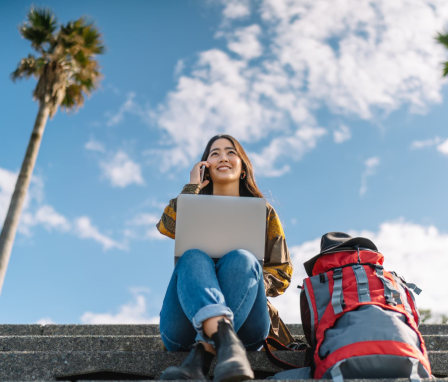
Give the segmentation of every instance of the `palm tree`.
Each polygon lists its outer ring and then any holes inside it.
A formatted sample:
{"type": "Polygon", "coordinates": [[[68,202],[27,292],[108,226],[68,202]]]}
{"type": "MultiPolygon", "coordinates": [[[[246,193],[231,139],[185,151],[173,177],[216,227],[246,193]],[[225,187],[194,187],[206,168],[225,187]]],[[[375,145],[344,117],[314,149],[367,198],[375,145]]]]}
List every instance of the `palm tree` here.
{"type": "Polygon", "coordinates": [[[37,78],[37,84],[32,95],[38,103],[39,107],[34,126],[7,213],[0,237],[0,292],[2,287],[24,201],[38,153],[44,130],[48,117],[52,118],[60,106],[67,110],[76,109],[84,103],[84,95],[89,95],[96,87],[101,76],[98,63],[95,59],[95,55],[103,53],[104,47],[101,40],[101,36],[97,29],[83,18],[58,26],[56,19],[52,12],[46,9],[32,9],[27,14],[27,19],[20,28],[20,32],[23,37],[31,42],[32,48],[37,52],[37,56],[30,54],[20,61],[15,71],[11,74],[12,80],[33,76],[37,78]]]}
{"type": "MultiPolygon", "coordinates": [[[[448,49],[448,33],[442,34],[443,33],[438,33],[437,37],[436,35],[436,39],[440,44],[444,45],[445,48],[448,49]]],[[[443,76],[448,76],[448,61],[444,63],[443,76]]]]}

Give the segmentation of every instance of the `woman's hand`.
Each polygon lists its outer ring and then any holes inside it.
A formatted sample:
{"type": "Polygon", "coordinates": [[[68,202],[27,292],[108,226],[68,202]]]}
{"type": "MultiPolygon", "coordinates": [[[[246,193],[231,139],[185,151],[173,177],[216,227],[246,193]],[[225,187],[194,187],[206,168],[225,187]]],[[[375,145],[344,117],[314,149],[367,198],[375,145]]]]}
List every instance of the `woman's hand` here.
{"type": "Polygon", "coordinates": [[[192,169],[190,173],[190,184],[199,184],[201,189],[205,187],[211,182],[207,179],[203,179],[205,180],[201,183],[201,167],[205,165],[204,170],[210,166],[209,162],[205,161],[201,161],[196,164],[192,169]]]}

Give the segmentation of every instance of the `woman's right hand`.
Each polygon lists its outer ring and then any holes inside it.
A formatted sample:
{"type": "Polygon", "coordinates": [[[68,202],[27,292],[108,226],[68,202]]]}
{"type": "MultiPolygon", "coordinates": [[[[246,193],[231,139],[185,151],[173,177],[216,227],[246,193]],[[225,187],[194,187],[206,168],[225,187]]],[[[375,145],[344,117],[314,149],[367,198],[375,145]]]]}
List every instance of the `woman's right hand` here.
{"type": "Polygon", "coordinates": [[[199,184],[201,189],[205,187],[210,183],[209,179],[204,179],[204,180],[201,184],[201,166],[205,166],[204,170],[210,166],[209,162],[205,161],[202,161],[195,164],[190,173],[190,184],[199,184]]]}

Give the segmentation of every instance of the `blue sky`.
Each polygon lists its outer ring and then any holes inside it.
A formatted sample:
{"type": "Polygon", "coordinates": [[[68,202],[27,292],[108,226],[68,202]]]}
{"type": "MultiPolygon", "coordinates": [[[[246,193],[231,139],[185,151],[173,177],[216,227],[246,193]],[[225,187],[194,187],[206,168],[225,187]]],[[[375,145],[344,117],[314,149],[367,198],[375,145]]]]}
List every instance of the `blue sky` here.
{"type": "Polygon", "coordinates": [[[364,1],[352,0],[322,1],[261,0],[257,1],[126,1],[30,2],[0,1],[0,42],[4,48],[0,65],[0,217],[3,221],[38,108],[31,96],[35,79],[12,82],[9,77],[20,59],[32,51],[28,42],[19,36],[18,27],[32,4],[52,8],[61,23],[86,15],[102,32],[107,52],[98,58],[104,75],[100,87],[77,113],[59,112],[47,125],[0,300],[0,323],[55,323],[156,322],[173,264],[174,243],[155,232],[155,225],[169,199],[177,195],[189,178],[189,171],[200,156],[207,140],[216,133],[230,133],[241,141],[254,163],[258,184],[282,220],[295,267],[292,286],[284,296],[272,300],[287,322],[299,322],[298,292],[295,287],[304,277],[302,263],[319,251],[320,235],[330,231],[343,231],[372,238],[386,258],[385,265],[424,289],[417,303],[439,314],[448,312],[448,290],[442,282],[448,263],[448,176],[448,81],[442,78],[442,62],[448,59],[448,53],[433,40],[437,32],[448,30],[448,3],[435,0],[364,1]]]}

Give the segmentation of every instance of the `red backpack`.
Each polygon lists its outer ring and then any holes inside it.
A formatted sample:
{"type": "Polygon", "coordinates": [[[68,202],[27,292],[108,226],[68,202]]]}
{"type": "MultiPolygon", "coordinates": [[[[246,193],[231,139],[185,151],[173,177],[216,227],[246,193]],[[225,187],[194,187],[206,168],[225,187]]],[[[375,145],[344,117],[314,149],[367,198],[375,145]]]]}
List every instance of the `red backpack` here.
{"type": "Polygon", "coordinates": [[[332,232],[322,236],[320,253],[304,264],[309,277],[304,280],[301,295],[301,309],[302,323],[306,337],[313,350],[313,378],[332,378],[340,381],[346,378],[405,378],[417,379],[431,377],[431,369],[424,341],[418,329],[419,316],[411,288],[418,294],[421,290],[412,284],[408,284],[394,273],[386,271],[382,266],[384,259],[373,242],[365,238],[353,238],[344,233],[332,232]]]}

